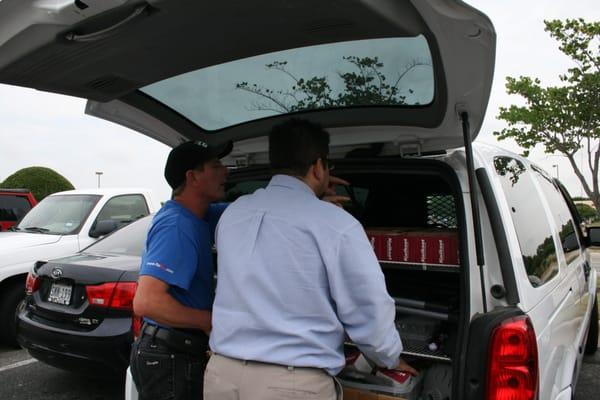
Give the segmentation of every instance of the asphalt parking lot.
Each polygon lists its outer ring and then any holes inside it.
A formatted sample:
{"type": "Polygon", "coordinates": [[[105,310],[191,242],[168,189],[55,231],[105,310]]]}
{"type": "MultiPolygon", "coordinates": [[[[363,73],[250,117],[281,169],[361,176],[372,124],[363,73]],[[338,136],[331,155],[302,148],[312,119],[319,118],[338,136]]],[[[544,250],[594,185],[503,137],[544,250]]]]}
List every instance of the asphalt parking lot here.
{"type": "Polygon", "coordinates": [[[0,399],[5,400],[84,400],[118,400],[124,398],[124,381],[117,380],[97,379],[90,377],[84,377],[57,369],[32,359],[25,350],[17,350],[4,347],[0,347],[0,399]]]}

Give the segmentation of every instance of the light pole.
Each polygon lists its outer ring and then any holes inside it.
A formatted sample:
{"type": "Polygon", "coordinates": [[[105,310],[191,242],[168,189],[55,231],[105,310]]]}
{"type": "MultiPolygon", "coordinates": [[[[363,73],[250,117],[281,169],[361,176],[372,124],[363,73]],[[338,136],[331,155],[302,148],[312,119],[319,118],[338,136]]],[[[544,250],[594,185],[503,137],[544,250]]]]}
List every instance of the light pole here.
{"type": "Polygon", "coordinates": [[[559,180],[559,168],[558,164],[554,164],[552,165],[555,169],[556,167],[556,179],[559,180]]]}
{"type": "Polygon", "coordinates": [[[104,172],[98,171],[95,172],[95,173],[98,177],[98,188],[100,188],[100,178],[103,173],[104,172]]]}

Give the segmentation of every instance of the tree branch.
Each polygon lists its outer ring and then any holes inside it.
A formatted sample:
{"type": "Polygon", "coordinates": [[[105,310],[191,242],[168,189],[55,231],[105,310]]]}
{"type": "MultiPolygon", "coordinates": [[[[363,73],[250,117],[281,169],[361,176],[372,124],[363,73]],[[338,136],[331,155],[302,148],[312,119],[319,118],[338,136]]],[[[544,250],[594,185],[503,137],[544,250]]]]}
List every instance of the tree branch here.
{"type": "Polygon", "coordinates": [[[279,111],[279,113],[286,113],[290,112],[290,111],[289,107],[288,107],[280,101],[270,95],[268,95],[259,90],[254,90],[246,86],[242,86],[238,85],[237,88],[256,95],[261,96],[265,98],[274,103],[282,109],[284,111],[279,111]]]}

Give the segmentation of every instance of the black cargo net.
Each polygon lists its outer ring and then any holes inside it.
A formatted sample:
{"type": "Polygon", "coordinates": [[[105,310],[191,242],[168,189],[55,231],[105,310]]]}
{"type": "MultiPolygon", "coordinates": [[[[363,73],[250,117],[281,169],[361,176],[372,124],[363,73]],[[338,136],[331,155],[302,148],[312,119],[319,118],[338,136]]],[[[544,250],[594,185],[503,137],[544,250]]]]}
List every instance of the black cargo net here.
{"type": "Polygon", "coordinates": [[[452,195],[429,195],[426,197],[427,207],[427,225],[448,228],[457,228],[456,210],[454,198],[452,195]]]}

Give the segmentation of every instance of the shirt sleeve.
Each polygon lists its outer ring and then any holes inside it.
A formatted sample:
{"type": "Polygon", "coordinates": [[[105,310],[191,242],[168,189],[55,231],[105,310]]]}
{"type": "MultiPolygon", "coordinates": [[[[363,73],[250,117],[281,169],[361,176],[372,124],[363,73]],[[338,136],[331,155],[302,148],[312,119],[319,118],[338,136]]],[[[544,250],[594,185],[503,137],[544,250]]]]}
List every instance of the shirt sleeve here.
{"type": "Polygon", "coordinates": [[[331,259],[326,261],[331,294],[337,308],[338,317],[342,323],[349,337],[367,357],[375,362],[380,366],[391,368],[397,366],[402,349],[402,345],[399,334],[395,326],[395,304],[392,298],[388,294],[383,274],[372,248],[361,225],[357,224],[342,234],[331,259]]]}
{"type": "Polygon", "coordinates": [[[196,267],[198,259],[198,243],[188,234],[182,229],[176,226],[165,226],[157,228],[149,237],[146,246],[146,251],[142,258],[142,263],[140,271],[140,275],[146,275],[154,277],[170,285],[173,285],[185,290],[189,290],[196,271],[196,267]]]}

